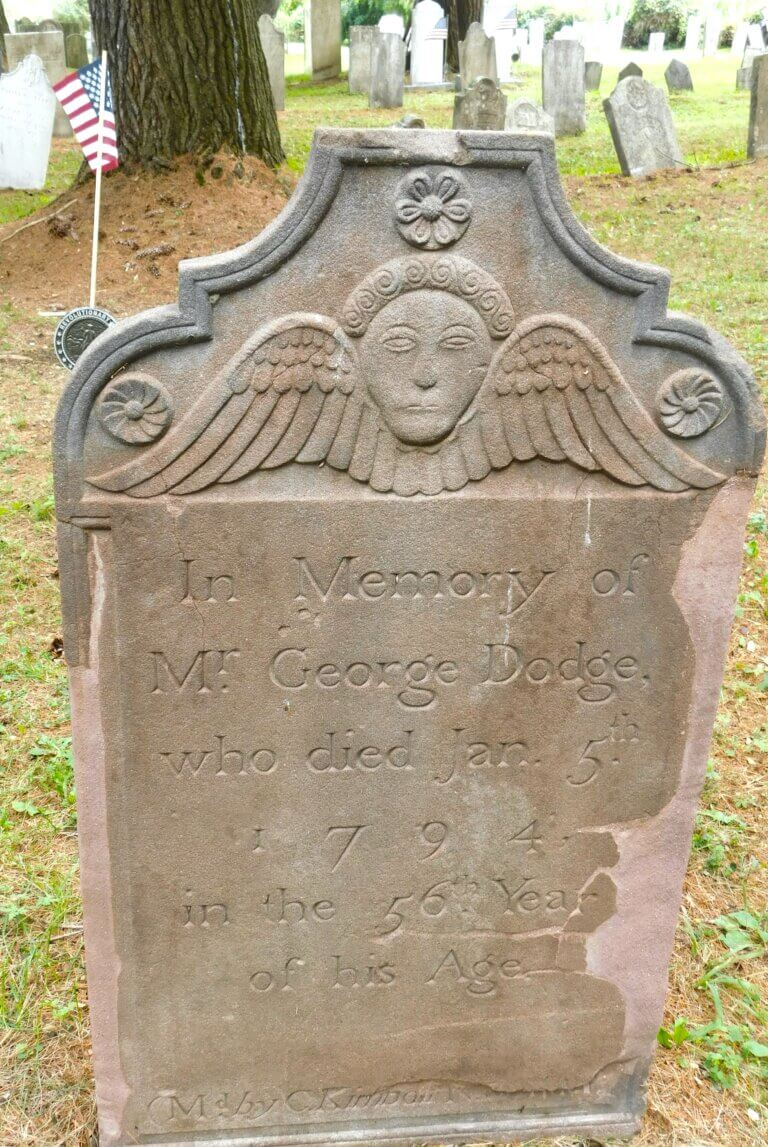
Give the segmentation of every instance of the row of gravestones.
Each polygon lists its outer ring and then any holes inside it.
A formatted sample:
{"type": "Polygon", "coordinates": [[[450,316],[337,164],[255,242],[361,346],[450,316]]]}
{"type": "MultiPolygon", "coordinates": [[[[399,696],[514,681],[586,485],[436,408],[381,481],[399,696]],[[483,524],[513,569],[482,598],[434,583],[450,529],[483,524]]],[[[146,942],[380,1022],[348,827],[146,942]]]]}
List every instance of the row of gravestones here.
{"type": "MultiPolygon", "coordinates": [[[[41,30],[18,33],[9,33],[4,36],[5,51],[9,73],[17,68],[25,58],[34,55],[39,58],[51,85],[55,84],[71,71],[84,67],[89,63],[89,52],[86,37],[81,33],[73,33],[66,37],[61,30],[41,30]]],[[[62,108],[57,106],[54,120],[53,135],[66,138],[72,134],[70,122],[62,108]]]]}

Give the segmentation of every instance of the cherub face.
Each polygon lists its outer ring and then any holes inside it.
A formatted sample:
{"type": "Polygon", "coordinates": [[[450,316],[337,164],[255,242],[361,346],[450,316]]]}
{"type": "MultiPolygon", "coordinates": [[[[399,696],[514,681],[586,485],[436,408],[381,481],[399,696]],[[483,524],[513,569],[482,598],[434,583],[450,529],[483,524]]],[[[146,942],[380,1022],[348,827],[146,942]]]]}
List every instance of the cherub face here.
{"type": "Polygon", "coordinates": [[[486,375],[491,359],[491,338],[481,318],[468,303],[443,291],[421,290],[402,295],[385,306],[372,321],[364,338],[362,365],[369,393],[390,430],[401,441],[410,445],[425,445],[437,443],[450,434],[476,395],[486,375]]]}

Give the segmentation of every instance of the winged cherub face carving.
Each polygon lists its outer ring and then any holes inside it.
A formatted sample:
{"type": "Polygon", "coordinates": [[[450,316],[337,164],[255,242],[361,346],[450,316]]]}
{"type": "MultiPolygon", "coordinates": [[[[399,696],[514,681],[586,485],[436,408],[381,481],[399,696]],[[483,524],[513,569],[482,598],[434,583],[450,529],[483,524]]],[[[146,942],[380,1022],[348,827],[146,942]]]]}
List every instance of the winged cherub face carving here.
{"type": "Polygon", "coordinates": [[[473,308],[462,299],[437,290],[421,290],[397,298],[382,309],[372,321],[362,342],[361,362],[368,392],[389,429],[402,443],[414,446],[434,445],[451,433],[476,396],[485,378],[492,356],[492,342],[484,322],[473,308]]]}

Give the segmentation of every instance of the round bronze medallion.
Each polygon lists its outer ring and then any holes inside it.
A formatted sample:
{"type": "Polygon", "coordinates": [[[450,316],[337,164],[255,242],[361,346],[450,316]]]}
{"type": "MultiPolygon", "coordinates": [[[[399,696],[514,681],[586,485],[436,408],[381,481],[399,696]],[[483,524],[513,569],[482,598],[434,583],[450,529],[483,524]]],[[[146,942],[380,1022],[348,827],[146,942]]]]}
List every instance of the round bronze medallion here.
{"type": "Polygon", "coordinates": [[[115,319],[106,311],[100,308],[82,307],[73,310],[64,315],[57,326],[54,338],[54,347],[56,355],[63,366],[72,370],[83,353],[97,337],[111,325],[115,323],[115,319]]]}

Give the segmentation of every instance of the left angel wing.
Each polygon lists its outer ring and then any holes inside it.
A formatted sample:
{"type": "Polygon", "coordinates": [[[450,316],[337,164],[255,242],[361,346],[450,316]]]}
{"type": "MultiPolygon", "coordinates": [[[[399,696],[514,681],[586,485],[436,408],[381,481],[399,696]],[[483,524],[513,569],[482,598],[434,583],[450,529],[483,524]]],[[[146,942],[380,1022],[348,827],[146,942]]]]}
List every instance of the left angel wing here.
{"type": "Polygon", "coordinates": [[[568,461],[587,471],[603,471],[618,481],[634,486],[647,484],[665,491],[712,487],[726,479],[679,448],[657,427],[598,340],[582,323],[562,315],[534,316],[520,324],[494,357],[485,386],[481,423],[481,436],[493,467],[538,457],[554,461],[568,461]]]}

